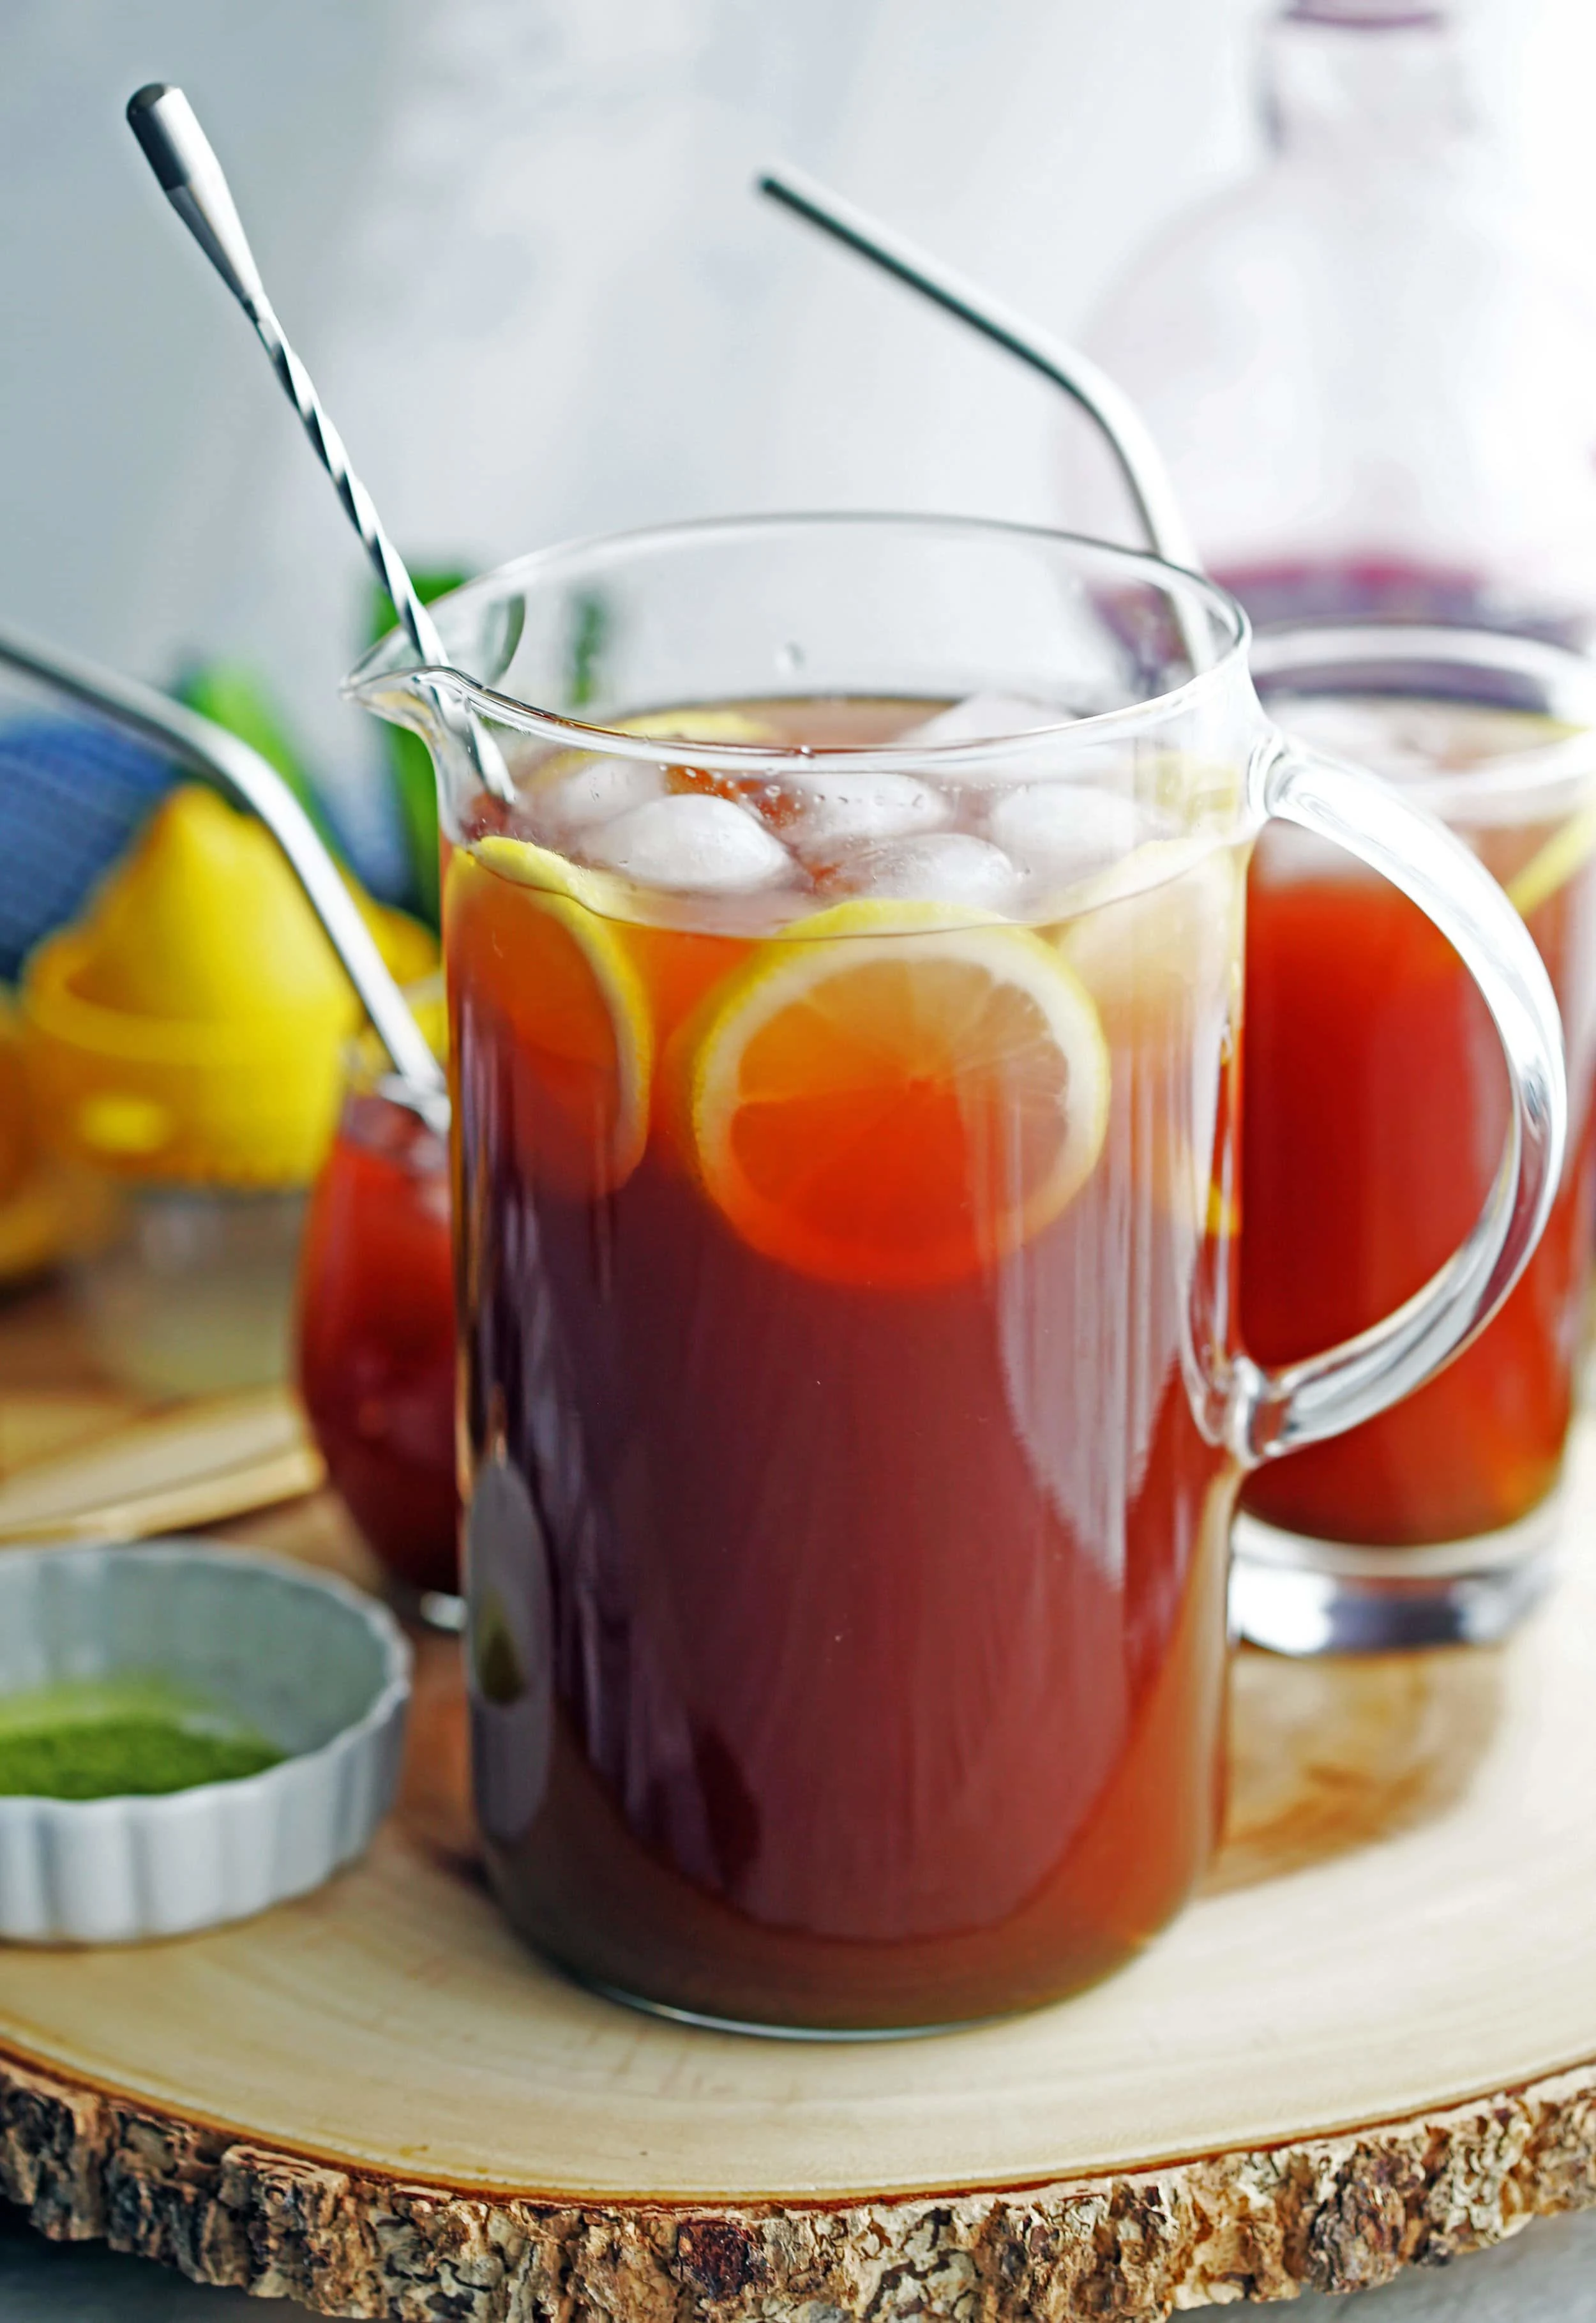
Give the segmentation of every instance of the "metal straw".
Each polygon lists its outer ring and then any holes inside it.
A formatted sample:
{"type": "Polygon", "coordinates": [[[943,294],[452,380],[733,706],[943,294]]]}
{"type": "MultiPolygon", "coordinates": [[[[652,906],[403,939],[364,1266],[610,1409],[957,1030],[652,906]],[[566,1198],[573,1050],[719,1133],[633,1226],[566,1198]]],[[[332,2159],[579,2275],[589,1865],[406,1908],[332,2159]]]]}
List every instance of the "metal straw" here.
{"type": "MultiPolygon", "coordinates": [[[[1178,502],[1166,463],[1133,401],[1099,366],[1078,349],[1044,333],[825,185],[791,165],[775,165],[760,173],[757,189],[1029,364],[1071,397],[1095,422],[1121,471],[1150,546],[1165,562],[1200,574],[1204,570],[1178,502]]],[[[1526,916],[1596,850],[1596,806],[1583,806],[1560,828],[1506,889],[1509,899],[1526,916]]],[[[1176,617],[1194,669],[1202,667],[1206,656],[1197,623],[1186,607],[1177,604],[1176,617]]]]}
{"type": "Polygon", "coordinates": [[[436,1125],[447,1119],[444,1074],[331,856],[286,781],[260,754],[229,731],[147,686],[14,631],[0,629],[0,662],[42,681],[216,784],[259,816],[281,848],[346,972],[416,1110],[436,1125]]]}
{"type": "MultiPolygon", "coordinates": [[[[343,440],[322,404],[306,368],[286,338],[269,298],[221,167],[183,91],[174,86],[152,83],[139,89],[127,104],[127,120],[171,205],[247,314],[423,665],[443,668],[450,666],[441,638],[381,519],[370,494],[352,469],[343,440]]],[[[514,799],[514,789],[498,748],[478,722],[456,710],[450,721],[460,732],[486,785],[502,799],[514,799]]]]}
{"type": "Polygon", "coordinates": [[[1150,546],[1166,562],[1200,572],[1195,546],[1179,507],[1168,469],[1139,411],[1124,391],[1086,354],[1035,327],[907,240],[806,174],[784,164],[768,169],[756,180],[759,191],[865,258],[1028,364],[1069,395],[1096,423],[1118,464],[1150,546]]]}

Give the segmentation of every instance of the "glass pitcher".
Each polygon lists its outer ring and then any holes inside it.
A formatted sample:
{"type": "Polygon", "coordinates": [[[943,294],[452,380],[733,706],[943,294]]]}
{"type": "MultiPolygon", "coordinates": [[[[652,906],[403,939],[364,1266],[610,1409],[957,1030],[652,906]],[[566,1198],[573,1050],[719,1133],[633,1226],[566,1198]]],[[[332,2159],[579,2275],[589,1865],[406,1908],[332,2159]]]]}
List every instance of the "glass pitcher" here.
{"type": "MultiPolygon", "coordinates": [[[[1263,702],[1286,731],[1362,760],[1448,824],[1488,866],[1524,918],[1550,973],[1564,1026],[1571,1121],[1564,1169],[1545,1235],[1510,1299],[1463,1356],[1402,1404],[1351,1432],[1255,1472],[1243,1489],[1232,1584],[1232,1617],[1252,1640],[1296,1652],[1494,1641],[1527,1613],[1551,1578],[1564,1529],[1561,1482],[1591,1279],[1596,1142],[1596,672],[1589,657],[1551,642],[1463,629],[1367,623],[1281,625],[1254,642],[1249,666],[1263,702]]],[[[1282,1361],[1362,1326],[1417,1288],[1476,1212],[1499,1152],[1507,1099],[1490,1024],[1461,962],[1405,897],[1340,851],[1280,826],[1255,849],[1249,885],[1244,1242],[1240,1293],[1243,1337],[1256,1357],[1282,1361]]]]}
{"type": "Polygon", "coordinates": [[[552,551],[470,585],[436,609],[453,666],[425,670],[391,638],[353,673],[353,695],[430,743],[442,794],[463,1408],[469,1664],[476,1804],[494,1885],[517,1926],[582,1978],[622,1997],[717,2024],[837,2034],[950,2025],[1051,2000],[1113,1970],[1177,1910],[1207,1860],[1220,1823],[1229,1520],[1245,1468],[1365,1419],[1430,1376],[1495,1310],[1535,1245],[1559,1171],[1566,1109],[1555,1003],[1526,929],[1468,850],[1392,791],[1281,739],[1256,703],[1241,611],[1213,585],[1142,556],[1041,530],[927,518],[816,517],[715,523],[552,551]],[[1458,947],[1497,1026],[1513,1095],[1503,1155],[1481,1218],[1419,1295],[1356,1339],[1276,1371],[1252,1362],[1237,1336],[1238,1061],[1246,858],[1270,814],[1334,839],[1406,890],[1458,947]]]}

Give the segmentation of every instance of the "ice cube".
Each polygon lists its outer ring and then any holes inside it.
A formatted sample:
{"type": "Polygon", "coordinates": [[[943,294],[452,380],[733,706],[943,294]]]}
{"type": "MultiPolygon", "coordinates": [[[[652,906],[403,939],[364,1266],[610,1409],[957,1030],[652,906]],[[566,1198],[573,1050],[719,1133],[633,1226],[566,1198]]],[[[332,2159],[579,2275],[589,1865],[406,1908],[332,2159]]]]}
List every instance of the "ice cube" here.
{"type": "Polygon", "coordinates": [[[825,863],[835,859],[839,849],[852,842],[883,840],[935,830],[951,819],[951,802],[930,785],[907,774],[841,772],[817,775],[803,789],[783,794],[788,815],[783,828],[789,841],[805,860],[825,863]]]}
{"type": "Polygon", "coordinates": [[[1027,783],[995,798],[986,815],[986,832],[1026,874],[1060,885],[1087,876],[1131,850],[1147,832],[1142,810],[1134,800],[1081,784],[1048,781],[1027,783]]]}
{"type": "Polygon", "coordinates": [[[674,891],[730,894],[775,886],[788,878],[795,868],[787,849],[758,817],[734,802],[711,794],[686,793],[651,799],[596,827],[584,836],[582,851],[592,864],[620,873],[644,885],[674,891]]]}
{"type": "Polygon", "coordinates": [[[667,786],[665,767],[653,762],[594,756],[532,794],[531,803],[539,832],[556,843],[565,842],[632,808],[663,796],[667,786]]]}
{"type": "Polygon", "coordinates": [[[1000,739],[1067,722],[1069,713],[1058,705],[990,690],[967,697],[894,739],[894,748],[923,742],[939,746],[1000,739]]]}
{"type": "Polygon", "coordinates": [[[1000,848],[967,832],[939,832],[850,848],[827,884],[875,896],[961,904],[997,912],[1008,908],[1020,883],[1014,864],[1000,848]]]}

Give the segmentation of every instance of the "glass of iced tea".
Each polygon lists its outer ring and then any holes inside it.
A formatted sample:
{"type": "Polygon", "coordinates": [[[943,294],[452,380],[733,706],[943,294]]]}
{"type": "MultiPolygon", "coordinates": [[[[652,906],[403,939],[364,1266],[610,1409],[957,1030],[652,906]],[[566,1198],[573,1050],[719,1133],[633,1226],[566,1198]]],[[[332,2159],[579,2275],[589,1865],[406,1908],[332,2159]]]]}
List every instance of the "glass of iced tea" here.
{"type": "Polygon", "coordinates": [[[391,638],[353,676],[355,696],[427,737],[440,771],[464,1428],[468,1645],[476,1802],[492,1882],[517,1926],[580,1977],[620,1997],[717,2024],[835,2034],[950,2025],[1049,2001],[1111,1971],[1175,1912],[1206,1864],[1221,1813],[1227,1532],[1243,1467],[1362,1419],[1428,1375],[1501,1299],[1537,1235],[1560,1162],[1564,1105],[1555,1004],[1524,926],[1467,849],[1380,785],[1285,744],[1257,707],[1239,610],[1207,583],[1103,545],[971,520],[826,517],[706,525],[551,552],[472,584],[437,609],[452,666],[424,670],[391,638]],[[1432,912],[1479,977],[1512,1085],[1499,1178],[1426,1292],[1363,1337],[1275,1373],[1243,1354],[1237,1327],[1238,1067],[1246,859],[1270,813],[1338,837],[1432,912]]]}
{"type": "MultiPolygon", "coordinates": [[[[298,1262],[296,1380],[329,1477],[407,1611],[445,1626],[458,1625],[457,1492],[454,1456],[455,1337],[446,1105],[440,1096],[396,1076],[369,1032],[354,1045],[337,1132],[312,1193],[298,1262]]],[[[443,996],[436,979],[406,994],[436,1051],[443,1053],[443,996]]]]}
{"type": "MultiPolygon", "coordinates": [[[[1502,1634],[1542,1590],[1555,1557],[1561,1474],[1591,1281],[1596,1058],[1596,668],[1569,649],[1471,629],[1319,624],[1271,630],[1252,649],[1254,682],[1283,729],[1375,770],[1457,831],[1507,889],[1544,958],[1563,1013],[1570,1097],[1569,1143],[1546,1232],[1522,1278],[1491,1325],[1437,1378],[1362,1427],[1259,1470],[1243,1487],[1234,1599],[1240,1628],[1257,1641],[1296,1651],[1484,1640],[1502,1634]]],[[[1368,1326],[1421,1286],[1475,1217],[1499,1156],[1509,1098],[1489,1017],[1459,957],[1405,895],[1325,841],[1280,826],[1266,832],[1252,859],[1249,906],[1241,1331],[1253,1356],[1281,1364],[1368,1326]]]]}

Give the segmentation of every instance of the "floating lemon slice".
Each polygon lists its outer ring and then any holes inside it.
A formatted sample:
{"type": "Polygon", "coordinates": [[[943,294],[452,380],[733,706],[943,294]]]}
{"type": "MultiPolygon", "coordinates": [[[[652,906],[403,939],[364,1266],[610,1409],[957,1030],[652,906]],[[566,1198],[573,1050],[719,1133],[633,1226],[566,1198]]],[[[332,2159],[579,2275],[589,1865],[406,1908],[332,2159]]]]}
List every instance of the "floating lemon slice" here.
{"type": "Polygon", "coordinates": [[[1527,920],[1582,868],[1596,850],[1596,805],[1581,808],[1556,830],[1530,859],[1507,884],[1506,895],[1527,920]]]}
{"type": "Polygon", "coordinates": [[[1233,1236],[1240,1220],[1235,1198],[1215,1175],[1227,1147],[1214,1121],[1211,1070],[1221,1072],[1221,1099],[1228,1103],[1231,1029],[1240,1016],[1246,868],[1237,847],[1185,838],[1146,842],[1076,892],[1077,911],[1057,931],[1058,946],[1091,996],[1115,1054],[1127,1069],[1133,1091],[1126,1165],[1133,1183],[1150,1188],[1160,1212],[1199,1235],[1233,1236]]]}
{"type": "Polygon", "coordinates": [[[711,997],[693,1051],[686,1097],[695,1162],[705,1189],[746,1243],[797,1271],[829,1281],[914,1289],[955,1281],[1017,1247],[1062,1213],[1090,1176],[1105,1143],[1110,1064],[1096,1010],[1078,978],[1052,946],[1027,930],[942,904],[860,900],[816,914],[764,947],[711,997]]]}
{"type": "Polygon", "coordinates": [[[642,713],[615,721],[615,730],[637,736],[727,746],[746,745],[772,746],[780,739],[771,723],[748,712],[728,707],[688,708],[642,713]]]}
{"type": "Polygon", "coordinates": [[[641,1160],[647,1138],[655,1042],[647,996],[621,932],[602,912],[620,885],[528,842],[492,837],[451,857],[446,885],[445,914],[452,967],[469,1007],[484,1008],[500,1019],[515,1061],[513,1112],[518,1162],[534,1182],[571,1197],[591,1197],[618,1189],[641,1160]]]}
{"type": "Polygon", "coordinates": [[[627,883],[610,873],[576,864],[553,849],[519,839],[491,835],[474,842],[472,851],[479,862],[514,885],[537,889],[549,896],[582,904],[587,911],[609,918],[625,917],[629,892],[627,883]]]}
{"type": "Polygon", "coordinates": [[[1062,924],[1058,945],[1098,1005],[1111,1038],[1117,1043],[1188,1039],[1190,1024],[1225,997],[1241,973],[1245,869],[1235,849],[1192,840],[1149,841],[1077,891],[1077,911],[1062,924]]]}

